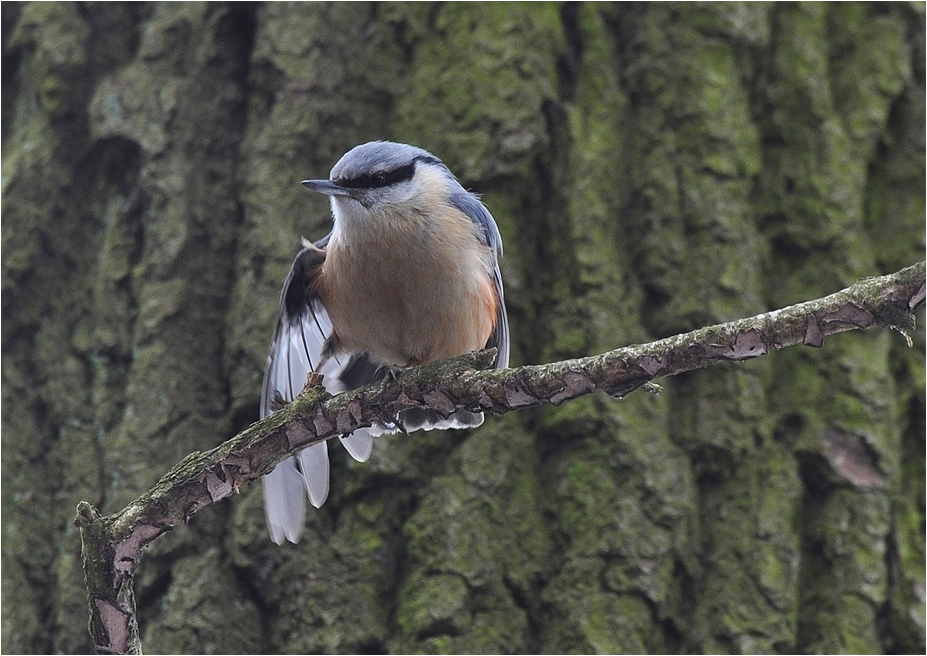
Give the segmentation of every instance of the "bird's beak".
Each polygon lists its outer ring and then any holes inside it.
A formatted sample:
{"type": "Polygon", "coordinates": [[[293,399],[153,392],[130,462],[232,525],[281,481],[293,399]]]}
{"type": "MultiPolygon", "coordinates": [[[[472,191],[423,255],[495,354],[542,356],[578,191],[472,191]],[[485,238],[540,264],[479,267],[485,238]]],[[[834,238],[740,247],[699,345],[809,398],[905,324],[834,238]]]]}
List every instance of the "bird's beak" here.
{"type": "Polygon", "coordinates": [[[352,189],[340,186],[329,180],[303,180],[301,184],[314,191],[330,196],[352,196],[352,189]]]}

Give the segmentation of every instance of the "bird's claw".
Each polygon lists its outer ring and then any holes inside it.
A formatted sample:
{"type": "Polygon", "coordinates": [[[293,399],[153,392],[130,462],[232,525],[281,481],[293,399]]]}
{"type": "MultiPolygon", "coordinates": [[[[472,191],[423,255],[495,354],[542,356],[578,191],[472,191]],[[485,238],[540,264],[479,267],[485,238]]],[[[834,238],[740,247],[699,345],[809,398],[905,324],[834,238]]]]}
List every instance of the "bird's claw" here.
{"type": "Polygon", "coordinates": [[[312,371],[308,375],[304,386],[302,392],[303,393],[313,388],[321,386],[324,376],[318,372],[312,371]]]}
{"type": "MultiPolygon", "coordinates": [[[[382,406],[383,397],[390,382],[398,382],[400,377],[404,371],[404,368],[396,365],[384,365],[379,366],[374,375],[374,378],[382,378],[378,401],[382,406]]],[[[398,412],[392,419],[390,423],[394,424],[397,429],[404,434],[409,435],[398,412]]]]}

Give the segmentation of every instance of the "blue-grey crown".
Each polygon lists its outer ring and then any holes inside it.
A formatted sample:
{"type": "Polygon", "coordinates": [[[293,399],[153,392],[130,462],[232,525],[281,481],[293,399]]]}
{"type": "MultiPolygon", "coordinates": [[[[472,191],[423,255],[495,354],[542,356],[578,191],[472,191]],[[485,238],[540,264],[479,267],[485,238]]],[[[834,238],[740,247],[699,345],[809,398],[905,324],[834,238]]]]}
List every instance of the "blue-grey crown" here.
{"type": "Polygon", "coordinates": [[[336,164],[331,171],[330,176],[331,181],[342,187],[355,188],[381,188],[413,178],[416,162],[423,162],[447,169],[440,160],[425,150],[410,145],[386,141],[375,141],[356,146],[345,154],[336,164]]]}

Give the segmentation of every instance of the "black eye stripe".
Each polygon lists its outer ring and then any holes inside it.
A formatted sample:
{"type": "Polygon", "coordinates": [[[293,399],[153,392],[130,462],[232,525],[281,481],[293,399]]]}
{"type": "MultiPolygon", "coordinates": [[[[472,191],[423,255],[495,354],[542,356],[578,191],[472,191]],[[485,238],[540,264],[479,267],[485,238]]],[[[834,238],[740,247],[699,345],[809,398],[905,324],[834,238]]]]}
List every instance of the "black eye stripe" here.
{"type": "Polygon", "coordinates": [[[339,178],[332,181],[339,186],[349,188],[358,188],[367,189],[382,188],[406,180],[411,179],[414,173],[415,162],[389,171],[379,171],[350,178],[339,178]]]}
{"type": "Polygon", "coordinates": [[[441,165],[440,160],[432,157],[420,156],[415,158],[409,164],[387,171],[380,171],[348,178],[338,178],[331,181],[339,186],[347,188],[369,189],[382,188],[411,179],[414,174],[416,163],[420,161],[428,163],[441,165]]]}

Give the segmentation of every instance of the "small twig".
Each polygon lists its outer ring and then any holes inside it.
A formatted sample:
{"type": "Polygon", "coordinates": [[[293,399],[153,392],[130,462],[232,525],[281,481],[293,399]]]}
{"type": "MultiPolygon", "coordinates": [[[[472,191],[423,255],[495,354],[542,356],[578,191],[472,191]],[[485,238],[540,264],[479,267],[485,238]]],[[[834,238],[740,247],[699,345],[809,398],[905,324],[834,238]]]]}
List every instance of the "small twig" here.
{"type": "Polygon", "coordinates": [[[320,386],[307,386],[299,398],[211,451],[192,453],[169,472],[149,491],[118,513],[104,517],[88,503],[80,502],[75,522],[80,528],[91,619],[90,628],[98,653],[141,653],[132,580],[143,548],[161,534],[186,521],[200,509],[238,491],[241,486],[271,471],[278,463],[311,445],[352,431],[410,408],[430,408],[446,416],[461,408],[498,414],[546,403],[557,405],[600,389],[618,398],[642,387],[654,392],[652,379],[697,369],[721,362],[745,360],[797,344],[821,348],[827,335],[879,325],[897,330],[905,336],[914,328],[913,310],[925,302],[925,266],[923,262],[891,275],[863,280],[843,291],[815,301],[641,345],[622,348],[600,355],[554,363],[499,370],[490,369],[495,354],[487,350],[407,372],[384,387],[380,382],[332,397],[320,386]]]}

